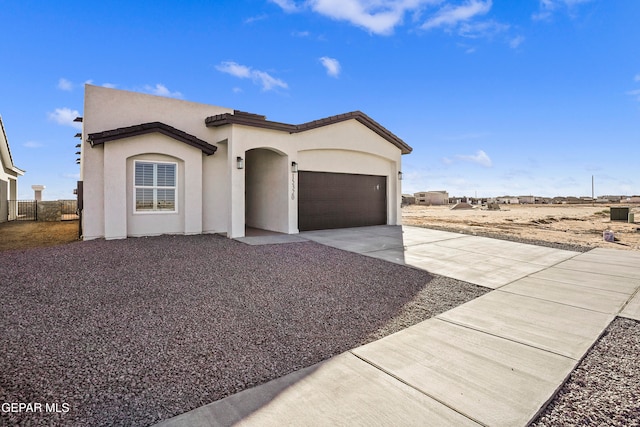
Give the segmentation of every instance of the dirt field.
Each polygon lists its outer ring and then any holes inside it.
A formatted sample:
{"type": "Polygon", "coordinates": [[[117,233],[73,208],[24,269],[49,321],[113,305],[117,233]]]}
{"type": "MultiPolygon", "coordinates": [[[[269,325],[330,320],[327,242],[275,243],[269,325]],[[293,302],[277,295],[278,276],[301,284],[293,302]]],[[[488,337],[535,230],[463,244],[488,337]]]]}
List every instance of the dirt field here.
{"type": "Polygon", "coordinates": [[[78,220],[71,221],[51,222],[23,221],[13,221],[0,223],[0,251],[23,249],[38,247],[53,246],[78,241],[78,220]]]}
{"type": "Polygon", "coordinates": [[[635,213],[636,220],[634,224],[610,220],[609,206],[573,205],[500,205],[500,210],[492,211],[482,208],[475,208],[471,210],[452,210],[448,207],[411,205],[403,208],[403,225],[430,226],[468,233],[477,234],[487,233],[507,235],[519,238],[592,247],[612,248],[630,250],[640,250],[640,206],[631,206],[631,212],[635,213]],[[602,233],[606,230],[613,230],[616,242],[612,243],[604,241],[602,233]]]}

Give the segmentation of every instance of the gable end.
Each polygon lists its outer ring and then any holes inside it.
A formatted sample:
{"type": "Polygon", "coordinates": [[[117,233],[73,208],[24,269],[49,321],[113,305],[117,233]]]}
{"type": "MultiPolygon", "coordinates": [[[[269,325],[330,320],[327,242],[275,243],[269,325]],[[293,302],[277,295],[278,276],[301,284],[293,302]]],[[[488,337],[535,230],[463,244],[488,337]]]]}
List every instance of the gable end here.
{"type": "Polygon", "coordinates": [[[147,123],[89,134],[86,139],[92,147],[103,144],[106,142],[157,132],[202,150],[207,155],[211,155],[215,153],[218,148],[192,135],[160,122],[147,123]]]}

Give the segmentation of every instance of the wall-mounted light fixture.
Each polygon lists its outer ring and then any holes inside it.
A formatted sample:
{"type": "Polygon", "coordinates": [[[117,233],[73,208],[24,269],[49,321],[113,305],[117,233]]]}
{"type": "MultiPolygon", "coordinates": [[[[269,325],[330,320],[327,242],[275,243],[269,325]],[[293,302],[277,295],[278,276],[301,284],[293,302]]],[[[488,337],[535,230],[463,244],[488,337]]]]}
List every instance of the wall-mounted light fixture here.
{"type": "Polygon", "coordinates": [[[398,173],[398,180],[402,180],[403,178],[403,174],[400,170],[398,173]]]}
{"type": "Polygon", "coordinates": [[[293,173],[297,173],[298,171],[298,165],[294,160],[291,164],[291,172],[293,173]]]}
{"type": "Polygon", "coordinates": [[[244,161],[242,157],[238,156],[237,159],[237,169],[243,169],[244,167],[244,161]]]}

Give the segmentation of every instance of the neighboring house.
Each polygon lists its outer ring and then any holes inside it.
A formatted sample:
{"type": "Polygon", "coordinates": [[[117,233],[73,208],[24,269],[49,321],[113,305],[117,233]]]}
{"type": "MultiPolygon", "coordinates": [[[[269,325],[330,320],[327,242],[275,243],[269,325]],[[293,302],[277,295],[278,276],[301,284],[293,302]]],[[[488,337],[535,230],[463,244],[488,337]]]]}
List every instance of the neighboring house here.
{"type": "Polygon", "coordinates": [[[246,226],[290,234],[305,230],[401,223],[401,155],[410,153],[412,149],[402,140],[363,113],[356,111],[298,125],[269,121],[263,116],[220,107],[101,87],[86,85],[82,136],[80,197],[83,201],[82,226],[84,240],[104,237],[108,239],[165,234],[221,233],[233,238],[244,236],[246,226]]]}
{"type": "Polygon", "coordinates": [[[402,194],[402,202],[401,202],[403,206],[415,204],[416,202],[414,195],[410,194],[402,194]]]}
{"type": "Polygon", "coordinates": [[[4,222],[8,220],[13,220],[17,215],[18,176],[22,176],[26,172],[14,166],[2,118],[0,116],[0,222],[4,222]],[[10,210],[10,200],[14,205],[10,210]]]}
{"type": "Polygon", "coordinates": [[[502,197],[497,197],[497,203],[502,204],[519,204],[519,202],[520,202],[518,197],[510,196],[500,196],[502,197]]]}
{"type": "Polygon", "coordinates": [[[518,202],[521,204],[534,204],[536,200],[535,196],[531,195],[527,195],[529,196],[518,196],[518,202]]]}
{"type": "Polygon", "coordinates": [[[414,193],[416,204],[425,205],[447,205],[449,202],[449,197],[448,192],[444,191],[427,191],[425,192],[414,193]]]}

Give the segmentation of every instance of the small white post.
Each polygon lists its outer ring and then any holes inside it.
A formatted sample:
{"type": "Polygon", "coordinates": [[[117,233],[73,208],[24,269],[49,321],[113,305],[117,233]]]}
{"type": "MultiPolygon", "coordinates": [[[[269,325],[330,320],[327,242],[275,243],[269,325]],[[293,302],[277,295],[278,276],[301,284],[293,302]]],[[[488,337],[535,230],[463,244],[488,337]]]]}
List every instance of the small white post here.
{"type": "Polygon", "coordinates": [[[42,191],[47,187],[43,185],[32,185],[31,187],[34,191],[34,197],[37,202],[43,201],[42,200],[42,191]]]}

